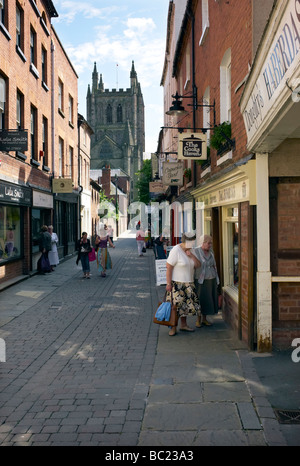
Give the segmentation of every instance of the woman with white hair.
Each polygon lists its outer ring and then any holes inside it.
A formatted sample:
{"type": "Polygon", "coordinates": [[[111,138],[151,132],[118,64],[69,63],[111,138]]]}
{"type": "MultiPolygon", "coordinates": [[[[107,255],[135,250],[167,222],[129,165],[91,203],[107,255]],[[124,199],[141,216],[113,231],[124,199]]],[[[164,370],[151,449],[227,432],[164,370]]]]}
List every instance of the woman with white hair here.
{"type": "MultiPolygon", "coordinates": [[[[173,247],[167,260],[167,271],[166,275],[167,281],[166,289],[167,293],[167,301],[172,301],[172,303],[176,305],[178,315],[181,319],[181,324],[180,331],[193,332],[194,330],[187,325],[187,316],[192,315],[196,315],[200,320],[201,310],[198,298],[195,291],[194,276],[195,268],[197,268],[201,265],[197,258],[192,254],[191,250],[194,246],[196,237],[187,234],[183,234],[181,243],[173,247]]],[[[168,334],[173,337],[176,333],[176,327],[172,327],[168,334]]]]}
{"type": "Polygon", "coordinates": [[[215,258],[212,249],[212,237],[209,235],[203,235],[200,240],[200,246],[194,249],[193,252],[198,260],[201,262],[201,268],[196,271],[195,278],[196,291],[200,301],[202,316],[202,323],[199,318],[196,323],[196,327],[200,328],[202,325],[207,326],[213,325],[207,320],[206,316],[218,313],[218,294],[217,287],[219,284],[219,278],[218,276],[215,258]]]}

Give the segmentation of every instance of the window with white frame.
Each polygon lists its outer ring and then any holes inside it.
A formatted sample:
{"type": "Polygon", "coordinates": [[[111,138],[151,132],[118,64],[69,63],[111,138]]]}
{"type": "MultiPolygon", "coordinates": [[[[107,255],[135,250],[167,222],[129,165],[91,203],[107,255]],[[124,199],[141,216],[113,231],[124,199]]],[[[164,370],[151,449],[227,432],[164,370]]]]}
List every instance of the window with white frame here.
{"type": "Polygon", "coordinates": [[[47,51],[42,45],[42,51],[41,55],[42,61],[42,82],[46,84],[47,84],[47,51]]]}
{"type": "Polygon", "coordinates": [[[204,41],[209,29],[209,0],[202,0],[202,34],[199,43],[199,45],[203,45],[204,41]]]}
{"type": "Polygon", "coordinates": [[[224,243],[223,246],[224,256],[223,260],[224,264],[224,285],[233,289],[237,291],[239,283],[239,250],[238,246],[239,238],[239,229],[238,206],[227,206],[223,208],[223,239],[224,243]]]}
{"type": "Polygon", "coordinates": [[[16,123],[18,130],[20,130],[24,127],[23,123],[23,119],[24,101],[24,95],[19,91],[17,91],[17,99],[16,118],[16,123]]]}
{"type": "Polygon", "coordinates": [[[222,60],[220,68],[220,117],[221,123],[226,122],[231,122],[231,49],[228,49],[225,53],[222,60]]]}
{"type": "Polygon", "coordinates": [[[185,59],[186,63],[186,80],[184,85],[184,89],[186,90],[189,84],[191,77],[191,49],[190,44],[188,44],[186,50],[186,55],[185,59]]]}
{"type": "Polygon", "coordinates": [[[35,65],[36,67],[36,34],[35,30],[31,27],[30,32],[30,56],[31,64],[35,65]]]}
{"type": "Polygon", "coordinates": [[[37,109],[33,106],[31,106],[31,159],[33,160],[37,160],[36,154],[37,138],[37,109]]]}
{"type": "Polygon", "coordinates": [[[71,95],[69,95],[69,122],[72,126],[73,124],[73,109],[74,105],[73,103],[73,99],[71,95]]]}
{"type": "Polygon", "coordinates": [[[21,50],[22,48],[22,12],[19,6],[17,4],[16,9],[16,44],[21,50]]]}
{"type": "Polygon", "coordinates": [[[43,117],[42,126],[42,139],[43,157],[43,164],[47,166],[48,164],[48,119],[45,117],[43,117]]]}
{"type": "Polygon", "coordinates": [[[58,83],[58,108],[62,113],[63,111],[63,102],[64,94],[63,83],[59,78],[58,83]]]}

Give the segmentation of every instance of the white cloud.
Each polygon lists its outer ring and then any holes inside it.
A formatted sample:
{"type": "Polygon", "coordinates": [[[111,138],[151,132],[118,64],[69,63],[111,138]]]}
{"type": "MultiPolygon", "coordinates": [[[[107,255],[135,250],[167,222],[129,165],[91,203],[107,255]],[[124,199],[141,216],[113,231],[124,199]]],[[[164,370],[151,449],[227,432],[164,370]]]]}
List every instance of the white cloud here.
{"type": "Polygon", "coordinates": [[[78,14],[79,15],[87,19],[105,19],[111,14],[120,10],[117,6],[108,7],[104,8],[100,8],[94,7],[91,3],[87,2],[81,2],[70,0],[66,0],[61,2],[60,7],[59,16],[57,20],[59,22],[65,22],[69,24],[73,22],[78,14]]]}

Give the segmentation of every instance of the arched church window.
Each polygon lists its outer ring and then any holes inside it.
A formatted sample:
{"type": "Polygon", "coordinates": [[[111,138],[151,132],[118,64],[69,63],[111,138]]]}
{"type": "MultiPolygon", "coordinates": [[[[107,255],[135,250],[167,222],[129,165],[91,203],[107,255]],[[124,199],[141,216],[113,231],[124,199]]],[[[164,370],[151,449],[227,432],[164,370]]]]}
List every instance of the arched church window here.
{"type": "Polygon", "coordinates": [[[119,104],[117,110],[117,121],[118,123],[122,123],[123,121],[123,113],[121,104],[119,104]]]}
{"type": "Polygon", "coordinates": [[[111,123],[113,122],[112,117],[112,108],[110,104],[107,107],[107,112],[106,110],[107,118],[107,123],[111,123]]]}

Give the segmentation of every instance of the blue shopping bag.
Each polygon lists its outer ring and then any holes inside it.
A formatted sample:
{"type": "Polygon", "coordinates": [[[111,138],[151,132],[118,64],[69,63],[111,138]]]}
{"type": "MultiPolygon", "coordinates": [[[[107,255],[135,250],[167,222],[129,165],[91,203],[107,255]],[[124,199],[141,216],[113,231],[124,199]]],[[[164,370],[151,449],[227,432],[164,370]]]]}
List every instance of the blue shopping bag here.
{"type": "Polygon", "coordinates": [[[169,302],[163,302],[158,308],[155,315],[156,320],[161,321],[168,321],[170,320],[171,310],[171,303],[169,302]]]}

